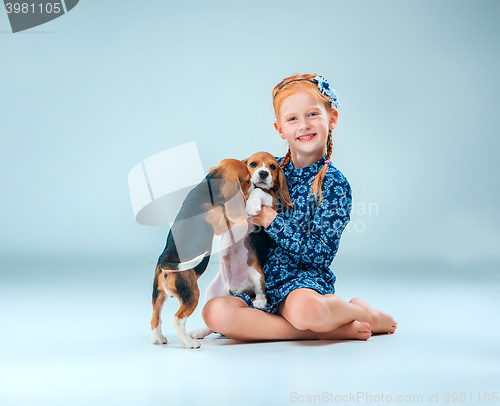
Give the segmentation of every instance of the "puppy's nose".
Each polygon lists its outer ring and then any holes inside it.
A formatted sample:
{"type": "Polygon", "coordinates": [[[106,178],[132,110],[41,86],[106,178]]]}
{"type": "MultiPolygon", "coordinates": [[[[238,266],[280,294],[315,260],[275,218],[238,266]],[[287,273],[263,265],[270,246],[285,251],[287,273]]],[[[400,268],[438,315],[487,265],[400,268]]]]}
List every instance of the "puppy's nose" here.
{"type": "Polygon", "coordinates": [[[259,171],[259,177],[263,179],[267,178],[269,174],[268,173],[267,171],[259,171]]]}

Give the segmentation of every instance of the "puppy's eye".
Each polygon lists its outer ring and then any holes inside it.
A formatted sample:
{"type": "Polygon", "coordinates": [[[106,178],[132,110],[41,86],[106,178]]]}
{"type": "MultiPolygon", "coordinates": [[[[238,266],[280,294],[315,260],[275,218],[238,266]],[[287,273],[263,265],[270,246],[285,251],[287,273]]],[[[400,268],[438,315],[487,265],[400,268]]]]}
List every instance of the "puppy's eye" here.
{"type": "Polygon", "coordinates": [[[251,162],[250,165],[251,168],[255,168],[257,165],[257,163],[255,162],[251,162]]]}
{"type": "Polygon", "coordinates": [[[271,170],[275,170],[276,168],[277,167],[273,164],[270,165],[271,170]]]}
{"type": "Polygon", "coordinates": [[[246,183],[249,184],[250,182],[250,180],[247,180],[246,183]]]}

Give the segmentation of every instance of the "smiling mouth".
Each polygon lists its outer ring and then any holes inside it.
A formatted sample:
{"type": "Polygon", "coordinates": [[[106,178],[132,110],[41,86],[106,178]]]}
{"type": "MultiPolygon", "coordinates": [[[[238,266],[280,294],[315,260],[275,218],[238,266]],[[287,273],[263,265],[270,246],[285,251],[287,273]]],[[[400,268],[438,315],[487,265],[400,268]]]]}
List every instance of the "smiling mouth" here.
{"type": "Polygon", "coordinates": [[[313,134],[305,135],[297,138],[298,141],[308,141],[312,139],[316,134],[315,133],[313,134]]]}

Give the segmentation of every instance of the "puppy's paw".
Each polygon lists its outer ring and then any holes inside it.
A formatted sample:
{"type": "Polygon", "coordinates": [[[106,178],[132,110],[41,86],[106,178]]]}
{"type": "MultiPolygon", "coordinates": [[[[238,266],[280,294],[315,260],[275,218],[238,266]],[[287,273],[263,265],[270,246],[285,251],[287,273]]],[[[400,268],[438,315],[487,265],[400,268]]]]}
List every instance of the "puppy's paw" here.
{"type": "Polygon", "coordinates": [[[246,206],[246,213],[247,217],[250,217],[255,216],[259,214],[261,210],[261,204],[260,200],[251,200],[253,201],[248,200],[246,206]]]}
{"type": "Polygon", "coordinates": [[[160,331],[158,331],[158,328],[152,331],[151,340],[150,339],[151,344],[160,345],[167,344],[168,341],[167,338],[162,335],[160,331]]]}
{"type": "Polygon", "coordinates": [[[259,309],[263,309],[266,305],[267,304],[267,300],[264,298],[257,297],[253,302],[254,307],[259,309]]]}
{"type": "Polygon", "coordinates": [[[202,339],[207,336],[214,332],[207,327],[203,327],[205,328],[201,328],[191,331],[189,334],[189,336],[193,339],[202,339]]]}
{"type": "Polygon", "coordinates": [[[184,347],[190,349],[195,349],[200,348],[201,344],[197,341],[195,340],[191,340],[185,339],[181,341],[181,342],[184,347]]]}

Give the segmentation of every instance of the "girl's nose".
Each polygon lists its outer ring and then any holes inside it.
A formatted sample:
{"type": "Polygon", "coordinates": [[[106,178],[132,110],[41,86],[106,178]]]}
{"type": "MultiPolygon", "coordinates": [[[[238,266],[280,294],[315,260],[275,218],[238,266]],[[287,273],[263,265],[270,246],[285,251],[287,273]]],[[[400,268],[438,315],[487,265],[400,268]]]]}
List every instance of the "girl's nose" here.
{"type": "Polygon", "coordinates": [[[300,129],[306,129],[310,127],[310,124],[307,119],[304,119],[300,121],[300,129]]]}

